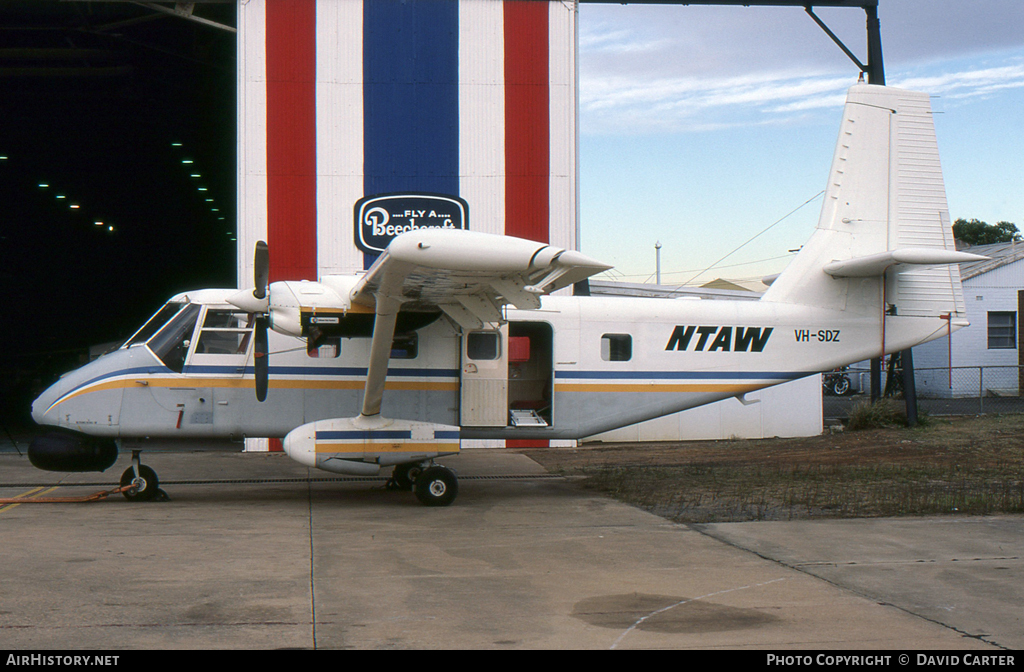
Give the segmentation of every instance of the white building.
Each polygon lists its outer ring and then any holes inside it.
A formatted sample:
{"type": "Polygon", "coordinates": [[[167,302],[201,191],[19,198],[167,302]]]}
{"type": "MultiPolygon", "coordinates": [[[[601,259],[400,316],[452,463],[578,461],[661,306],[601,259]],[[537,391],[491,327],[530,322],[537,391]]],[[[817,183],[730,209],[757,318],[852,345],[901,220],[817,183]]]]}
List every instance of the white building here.
{"type": "Polygon", "coordinates": [[[961,264],[960,269],[967,315],[971,325],[948,336],[913,349],[918,395],[924,397],[961,397],[985,395],[1016,396],[1020,392],[1019,367],[1021,363],[1018,339],[1024,294],[1024,243],[1004,243],[970,247],[969,252],[987,256],[990,260],[961,264]]]}

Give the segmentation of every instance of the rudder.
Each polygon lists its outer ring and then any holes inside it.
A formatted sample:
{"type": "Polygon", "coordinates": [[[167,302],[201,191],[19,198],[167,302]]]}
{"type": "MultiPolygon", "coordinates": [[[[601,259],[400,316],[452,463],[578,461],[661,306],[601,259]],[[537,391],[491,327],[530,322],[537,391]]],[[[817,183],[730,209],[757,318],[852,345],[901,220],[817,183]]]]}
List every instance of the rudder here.
{"type": "Polygon", "coordinates": [[[928,94],[872,85],[855,85],[849,91],[818,225],[810,240],[764,296],[765,301],[805,304],[877,315],[884,301],[886,311],[908,316],[960,315],[965,311],[957,263],[979,257],[955,251],[930,103],[928,94]]]}

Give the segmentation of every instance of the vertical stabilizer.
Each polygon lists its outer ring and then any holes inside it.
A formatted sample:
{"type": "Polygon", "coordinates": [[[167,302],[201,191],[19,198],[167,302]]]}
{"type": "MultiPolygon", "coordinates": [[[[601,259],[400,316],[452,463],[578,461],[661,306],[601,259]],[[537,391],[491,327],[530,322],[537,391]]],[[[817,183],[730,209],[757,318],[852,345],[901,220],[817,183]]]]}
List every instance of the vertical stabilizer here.
{"type": "Polygon", "coordinates": [[[958,265],[960,259],[954,245],[929,98],[927,94],[871,85],[856,85],[849,90],[819,221],[813,236],[763,297],[767,301],[804,304],[878,315],[884,300],[886,311],[895,306],[899,316],[933,316],[964,313],[958,265]]]}

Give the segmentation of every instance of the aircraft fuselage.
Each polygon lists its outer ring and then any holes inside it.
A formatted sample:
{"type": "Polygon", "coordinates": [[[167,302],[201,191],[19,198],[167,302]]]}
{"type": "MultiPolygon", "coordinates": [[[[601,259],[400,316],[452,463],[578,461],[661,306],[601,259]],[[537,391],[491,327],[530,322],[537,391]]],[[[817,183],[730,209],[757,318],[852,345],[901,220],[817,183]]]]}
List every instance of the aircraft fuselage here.
{"type": "MultiPolygon", "coordinates": [[[[416,331],[395,336],[381,414],[387,417],[462,427],[462,438],[576,439],[773,385],[881,354],[880,311],[875,316],[756,301],[606,298],[545,296],[540,310],[506,310],[507,324],[498,329],[464,333],[443,317],[416,331]]],[[[255,399],[251,329],[241,312],[227,304],[219,290],[204,290],[163,327],[65,376],[34,402],[33,417],[41,424],[55,425],[96,436],[165,439],[281,437],[299,425],[317,420],[359,415],[371,339],[358,337],[325,339],[313,349],[306,340],[270,332],[269,394],[262,404],[255,399]]],[[[886,317],[885,351],[894,351],[946,331],[945,319],[886,317]]]]}

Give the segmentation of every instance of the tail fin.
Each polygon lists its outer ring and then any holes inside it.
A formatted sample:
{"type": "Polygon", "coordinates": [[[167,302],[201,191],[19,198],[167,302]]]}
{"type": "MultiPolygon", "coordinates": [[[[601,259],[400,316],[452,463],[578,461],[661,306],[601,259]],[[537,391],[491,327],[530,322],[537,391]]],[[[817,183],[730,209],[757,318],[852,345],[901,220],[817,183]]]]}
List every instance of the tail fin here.
{"type": "Polygon", "coordinates": [[[955,249],[928,94],[871,85],[856,85],[849,90],[820,218],[814,234],[787,269],[773,283],[762,300],[806,305],[878,315],[883,306],[890,313],[894,305],[901,316],[963,315],[964,309],[958,262],[981,258],[955,249]]]}

